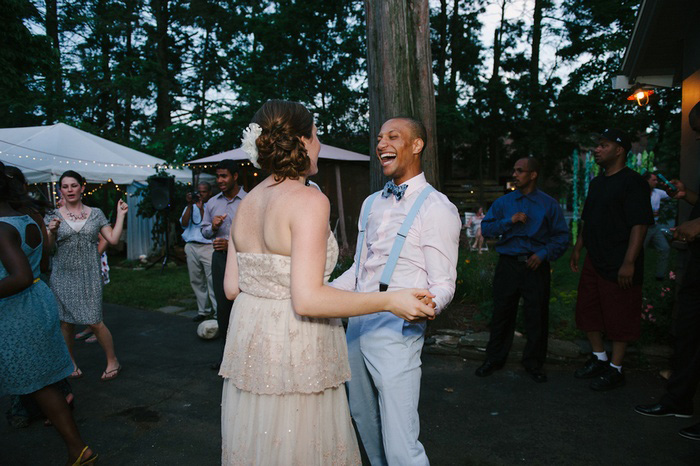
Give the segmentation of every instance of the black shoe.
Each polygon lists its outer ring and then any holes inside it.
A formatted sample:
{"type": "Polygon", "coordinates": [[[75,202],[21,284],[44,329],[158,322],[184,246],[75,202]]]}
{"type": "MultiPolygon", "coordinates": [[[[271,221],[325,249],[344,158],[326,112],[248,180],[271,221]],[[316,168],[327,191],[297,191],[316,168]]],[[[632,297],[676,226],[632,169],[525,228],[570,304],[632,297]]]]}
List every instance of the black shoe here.
{"type": "Polygon", "coordinates": [[[547,381],[548,380],[546,375],[542,370],[541,368],[526,368],[527,373],[528,373],[533,380],[538,383],[543,383],[547,381]]]}
{"type": "Polygon", "coordinates": [[[679,433],[682,437],[693,440],[700,440],[700,423],[694,425],[680,430],[679,433]]]}
{"type": "Polygon", "coordinates": [[[592,390],[601,391],[606,391],[621,387],[625,385],[625,377],[623,373],[612,367],[610,365],[602,375],[592,381],[589,386],[592,390]]]}
{"type": "Polygon", "coordinates": [[[479,377],[486,377],[490,375],[497,370],[501,369],[503,366],[502,362],[501,364],[493,363],[487,360],[480,367],[475,370],[475,375],[479,377]]]}
{"type": "Polygon", "coordinates": [[[574,377],[581,379],[588,379],[592,378],[597,377],[603,374],[609,366],[608,361],[604,361],[600,360],[594,355],[592,355],[582,368],[580,368],[574,372],[574,377]]]}
{"type": "Polygon", "coordinates": [[[221,365],[221,361],[214,363],[210,365],[210,369],[218,371],[219,370],[221,365]]]}
{"type": "Polygon", "coordinates": [[[661,403],[655,403],[657,404],[639,405],[634,408],[636,413],[643,415],[653,417],[663,417],[672,416],[684,418],[691,418],[693,413],[692,409],[688,410],[678,410],[661,403]]]}
{"type": "Polygon", "coordinates": [[[202,322],[208,318],[208,316],[199,314],[198,315],[192,318],[192,321],[196,323],[202,322]]]}

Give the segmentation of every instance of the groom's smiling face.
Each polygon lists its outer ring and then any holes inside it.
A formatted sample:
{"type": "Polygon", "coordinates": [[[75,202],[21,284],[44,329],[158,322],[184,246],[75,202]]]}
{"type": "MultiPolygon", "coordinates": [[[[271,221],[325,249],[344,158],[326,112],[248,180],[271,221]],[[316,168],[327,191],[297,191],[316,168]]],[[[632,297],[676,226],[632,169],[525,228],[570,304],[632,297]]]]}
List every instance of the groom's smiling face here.
{"type": "Polygon", "coordinates": [[[399,118],[395,118],[384,123],[377,138],[376,154],[382,167],[383,174],[393,180],[398,185],[417,175],[421,172],[420,154],[423,147],[423,140],[416,137],[409,121],[399,118]]]}

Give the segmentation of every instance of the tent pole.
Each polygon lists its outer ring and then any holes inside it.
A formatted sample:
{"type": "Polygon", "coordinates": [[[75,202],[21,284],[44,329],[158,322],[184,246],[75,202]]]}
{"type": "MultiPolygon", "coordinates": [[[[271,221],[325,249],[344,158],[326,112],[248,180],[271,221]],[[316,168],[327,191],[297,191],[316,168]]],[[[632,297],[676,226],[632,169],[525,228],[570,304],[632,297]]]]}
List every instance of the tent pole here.
{"type": "Polygon", "coordinates": [[[340,168],[340,164],[336,162],[335,166],[336,184],[337,193],[338,209],[340,226],[341,240],[342,247],[345,249],[349,248],[346,231],[344,211],[342,191],[341,180],[340,168]]]}

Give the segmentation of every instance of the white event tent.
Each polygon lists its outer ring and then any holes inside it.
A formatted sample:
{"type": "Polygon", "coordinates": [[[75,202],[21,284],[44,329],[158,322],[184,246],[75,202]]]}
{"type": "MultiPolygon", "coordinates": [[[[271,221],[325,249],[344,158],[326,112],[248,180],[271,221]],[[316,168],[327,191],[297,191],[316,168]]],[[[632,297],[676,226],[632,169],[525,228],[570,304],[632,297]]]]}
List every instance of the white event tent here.
{"type": "MultiPolygon", "coordinates": [[[[81,174],[89,183],[102,184],[111,181],[116,184],[127,185],[129,211],[127,221],[127,258],[136,259],[142,254],[148,254],[152,249],[151,232],[154,220],[136,216],[137,208],[140,198],[134,194],[139,185],[143,186],[148,177],[156,173],[156,165],[167,165],[166,161],[135,150],[62,123],[56,125],[0,129],[0,161],[7,165],[15,166],[21,170],[29,183],[50,183],[57,182],[64,171],[73,170],[81,174]]],[[[192,173],[190,169],[167,169],[168,173],[175,176],[176,180],[185,183],[192,181],[192,173]]]]}
{"type": "MultiPolygon", "coordinates": [[[[368,162],[371,158],[368,156],[339,148],[322,144],[320,149],[319,158],[324,159],[343,161],[349,161],[368,162]]],[[[192,164],[200,164],[215,163],[225,159],[240,160],[247,160],[248,156],[241,147],[221,153],[206,157],[192,160],[187,163],[192,164]]]]}
{"type": "MultiPolygon", "coordinates": [[[[81,174],[89,183],[105,183],[111,180],[116,184],[130,184],[136,181],[144,181],[155,172],[155,164],[165,165],[166,161],[135,150],[62,123],[48,126],[43,126],[0,129],[0,161],[6,164],[16,166],[22,170],[29,183],[56,182],[65,170],[74,170],[81,174]]],[[[185,183],[191,181],[192,174],[189,169],[171,170],[167,172],[175,176],[177,180],[185,183]]]]}
{"type": "MultiPolygon", "coordinates": [[[[319,159],[324,159],[336,161],[359,162],[363,162],[367,163],[371,160],[369,156],[324,144],[322,144],[319,154],[319,159]]],[[[336,193],[338,205],[340,235],[341,245],[347,248],[348,242],[345,221],[345,216],[341,180],[340,165],[336,163],[335,166],[336,193]]],[[[214,164],[224,159],[241,160],[248,160],[248,154],[241,148],[231,150],[210,156],[189,161],[188,164],[193,165],[197,165],[214,164]]]]}

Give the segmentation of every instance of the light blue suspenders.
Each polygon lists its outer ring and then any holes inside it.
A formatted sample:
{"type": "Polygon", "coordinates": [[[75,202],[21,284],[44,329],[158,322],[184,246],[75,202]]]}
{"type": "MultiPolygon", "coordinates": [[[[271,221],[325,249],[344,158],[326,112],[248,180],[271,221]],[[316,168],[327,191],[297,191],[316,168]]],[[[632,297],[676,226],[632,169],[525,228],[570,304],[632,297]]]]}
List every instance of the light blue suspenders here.
{"type": "MultiPolygon", "coordinates": [[[[427,185],[423,190],[415,201],[404,220],[398,232],[388,259],[380,278],[379,291],[386,291],[396,266],[407,235],[421,207],[428,195],[436,190],[431,185],[427,185]]],[[[370,196],[367,201],[361,220],[355,259],[356,265],[356,289],[357,287],[362,248],[365,242],[365,236],[369,214],[374,201],[381,192],[380,190],[370,196]]]]}

